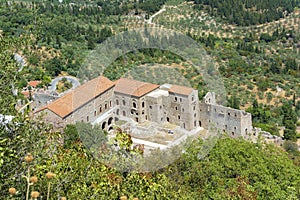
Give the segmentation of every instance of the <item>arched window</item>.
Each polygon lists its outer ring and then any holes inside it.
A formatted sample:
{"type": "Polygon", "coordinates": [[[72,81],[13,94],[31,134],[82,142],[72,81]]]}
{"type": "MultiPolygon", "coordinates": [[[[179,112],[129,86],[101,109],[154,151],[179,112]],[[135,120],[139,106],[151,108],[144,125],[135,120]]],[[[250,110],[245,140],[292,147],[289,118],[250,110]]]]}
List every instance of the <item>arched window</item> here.
{"type": "Polygon", "coordinates": [[[136,108],[137,106],[135,102],[133,102],[133,108],[136,108]]]}
{"type": "Polygon", "coordinates": [[[106,122],[103,122],[102,125],[102,126],[103,131],[106,127],[106,122]]]}
{"type": "Polygon", "coordinates": [[[119,100],[117,99],[116,101],[116,105],[119,105],[119,100]]]}
{"type": "Polygon", "coordinates": [[[108,124],[109,125],[111,125],[113,120],[112,116],[110,119],[109,117],[108,124]]]}
{"type": "Polygon", "coordinates": [[[119,109],[117,109],[116,114],[119,115],[120,113],[119,114],[119,109]]]}
{"type": "Polygon", "coordinates": [[[145,102],[142,102],[142,108],[146,107],[145,106],[145,102]]]}
{"type": "Polygon", "coordinates": [[[126,112],[124,111],[122,112],[123,116],[126,116],[126,112]]]}
{"type": "Polygon", "coordinates": [[[123,105],[127,105],[126,104],[125,100],[122,100],[123,105]]]}

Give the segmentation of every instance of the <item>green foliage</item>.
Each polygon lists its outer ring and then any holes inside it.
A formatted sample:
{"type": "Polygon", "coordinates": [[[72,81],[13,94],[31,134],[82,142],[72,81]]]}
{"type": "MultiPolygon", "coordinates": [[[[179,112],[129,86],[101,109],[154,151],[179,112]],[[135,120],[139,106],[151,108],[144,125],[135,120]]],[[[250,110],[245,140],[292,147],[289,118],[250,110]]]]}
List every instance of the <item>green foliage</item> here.
{"type": "Polygon", "coordinates": [[[248,142],[241,140],[228,139],[220,139],[216,145],[206,158],[199,160],[197,154],[200,143],[196,143],[190,146],[190,147],[183,157],[164,171],[173,183],[177,185],[177,189],[188,195],[192,199],[208,199],[206,198],[216,199],[297,199],[299,192],[299,169],[287,156],[283,151],[273,146],[268,145],[261,148],[248,142]]]}
{"type": "Polygon", "coordinates": [[[291,140],[296,141],[297,139],[296,134],[296,124],[298,120],[297,115],[292,106],[289,102],[285,102],[283,106],[282,107],[283,120],[283,124],[285,127],[284,134],[284,138],[288,140],[291,140]]]}
{"type": "Polygon", "coordinates": [[[253,126],[260,128],[263,130],[268,132],[272,134],[273,135],[280,136],[279,131],[279,129],[278,129],[276,124],[268,124],[258,123],[254,123],[253,126]]]}
{"type": "Polygon", "coordinates": [[[75,146],[75,143],[80,141],[80,140],[76,126],[76,125],[69,124],[64,128],[63,133],[64,131],[63,137],[64,135],[64,147],[68,149],[72,147],[73,146],[75,146]]]}
{"type": "MultiPolygon", "coordinates": [[[[15,115],[14,121],[6,126],[0,125],[0,199],[11,199],[6,191],[10,187],[15,187],[19,192],[14,198],[25,199],[26,182],[21,178],[29,167],[24,161],[24,156],[28,151],[33,154],[34,160],[30,165],[32,175],[36,175],[40,180],[32,187],[46,197],[48,181],[45,177],[45,172],[52,171],[57,175],[51,181],[51,199],[65,196],[69,199],[118,199],[123,195],[144,199],[296,199],[300,197],[299,166],[300,160],[295,143],[286,140],[284,147],[289,155],[278,148],[260,143],[256,145],[245,141],[226,139],[220,140],[206,158],[199,159],[197,155],[202,146],[201,140],[195,142],[185,151],[184,155],[173,164],[157,172],[149,173],[122,173],[94,158],[83,144],[93,144],[88,148],[94,153],[103,142],[107,142],[107,135],[99,127],[86,124],[68,125],[62,133],[50,130],[46,124],[30,120],[26,114],[22,115],[17,113],[14,106],[19,96],[12,96],[12,89],[24,86],[27,78],[41,80],[45,86],[51,82],[51,76],[56,76],[63,71],[75,76],[87,49],[92,49],[112,34],[127,28],[121,16],[110,16],[113,15],[126,14],[133,9],[138,15],[142,9],[150,13],[156,12],[165,2],[153,0],[125,3],[121,1],[109,1],[85,2],[87,6],[46,2],[37,3],[35,8],[29,3],[17,2],[10,5],[1,4],[0,13],[0,24],[4,37],[0,36],[0,101],[1,105],[0,114],[15,115]],[[13,58],[13,53],[23,46],[29,46],[24,52],[30,67],[18,73],[18,67],[13,58]],[[23,36],[28,32],[33,35],[33,49],[28,43],[7,35],[23,36]],[[38,53],[41,46],[55,51],[53,57],[46,59],[38,53]],[[98,6],[92,6],[96,3],[103,9],[100,13],[98,6]],[[77,137],[79,130],[81,138],[77,137]],[[26,71],[27,77],[22,76],[26,71]]],[[[202,45],[218,62],[231,96],[229,103],[236,108],[254,99],[251,93],[240,86],[245,85],[251,90],[257,85],[263,99],[263,92],[278,85],[294,98],[292,103],[284,103],[282,107],[262,105],[255,101],[247,111],[251,112],[256,126],[277,135],[276,123],[286,127],[285,138],[295,140],[295,125],[300,108],[299,91],[296,87],[299,81],[299,64],[294,46],[299,39],[298,33],[281,29],[269,34],[243,34],[240,39],[237,32],[231,37],[220,38],[212,28],[217,28],[206,24],[200,26],[198,20],[188,22],[187,26],[196,25],[192,30],[184,30],[202,45]],[[198,28],[203,29],[210,33],[208,36],[197,33],[198,28]]],[[[171,64],[170,63],[184,64],[183,68],[179,70],[191,83],[194,88],[198,88],[200,96],[205,95],[205,84],[195,69],[179,57],[169,52],[150,49],[146,49],[124,55],[105,71],[105,75],[112,79],[116,79],[140,64],[153,63],[171,64]]],[[[225,16],[230,22],[242,25],[265,22],[277,19],[285,9],[289,12],[297,1],[285,4],[284,0],[270,2],[264,17],[259,13],[250,11],[254,2],[258,9],[265,9],[266,3],[254,1],[243,1],[227,6],[229,1],[197,1],[197,3],[210,5],[204,7],[217,16],[225,16]],[[248,10],[240,9],[241,4],[245,5],[248,10]],[[283,2],[282,10],[276,8],[283,2]],[[218,9],[210,9],[210,6],[218,9]]],[[[120,132],[117,136],[115,143],[128,153],[133,142],[127,134],[120,132]]],[[[176,18],[179,30],[187,22],[176,18]]],[[[267,99],[271,101],[271,93],[267,93],[267,99]]]]}
{"type": "Polygon", "coordinates": [[[17,64],[13,58],[14,49],[18,47],[26,44],[25,39],[21,40],[17,38],[9,37],[0,37],[0,75],[1,73],[0,82],[0,103],[1,105],[0,110],[0,114],[9,115],[13,115],[17,112],[14,107],[16,103],[18,98],[18,94],[13,95],[14,90],[16,90],[18,85],[22,82],[22,72],[18,72],[20,68],[17,64]]]}
{"type": "Polygon", "coordinates": [[[221,1],[219,0],[193,0],[197,6],[195,7],[199,9],[204,9],[216,16],[221,16],[219,17],[224,18],[230,22],[236,24],[240,26],[245,26],[269,22],[280,19],[284,16],[284,12],[291,13],[295,7],[299,5],[299,1],[280,0],[276,0],[268,2],[267,1],[251,0],[238,0],[234,1],[226,0],[221,1]]]}
{"type": "Polygon", "coordinates": [[[240,100],[235,96],[231,96],[233,97],[228,98],[228,106],[236,109],[240,109],[240,100]]]}

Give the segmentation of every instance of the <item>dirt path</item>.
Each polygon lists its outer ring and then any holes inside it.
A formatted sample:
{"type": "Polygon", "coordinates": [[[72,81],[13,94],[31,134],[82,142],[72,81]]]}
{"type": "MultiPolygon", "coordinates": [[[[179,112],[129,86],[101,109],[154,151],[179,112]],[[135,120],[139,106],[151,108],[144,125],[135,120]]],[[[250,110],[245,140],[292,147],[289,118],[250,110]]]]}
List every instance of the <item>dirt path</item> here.
{"type": "Polygon", "coordinates": [[[164,5],[162,9],[161,9],[157,12],[151,16],[150,17],[148,20],[145,21],[149,24],[154,24],[152,22],[153,18],[165,11],[166,11],[166,9],[164,5]]]}

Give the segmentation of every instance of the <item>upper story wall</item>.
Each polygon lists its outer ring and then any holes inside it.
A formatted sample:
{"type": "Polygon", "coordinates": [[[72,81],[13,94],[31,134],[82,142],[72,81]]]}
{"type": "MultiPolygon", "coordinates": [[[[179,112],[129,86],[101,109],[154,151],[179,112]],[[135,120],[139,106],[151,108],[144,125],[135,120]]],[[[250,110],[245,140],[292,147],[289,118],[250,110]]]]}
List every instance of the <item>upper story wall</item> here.
{"type": "Polygon", "coordinates": [[[240,137],[240,136],[244,137],[252,132],[252,119],[251,114],[244,111],[222,106],[223,105],[217,105],[215,100],[215,96],[213,93],[207,94],[203,100],[204,101],[199,103],[200,112],[199,121],[203,127],[207,129],[211,128],[215,128],[224,132],[227,132],[230,136],[235,137],[240,137]]]}
{"type": "MultiPolygon", "coordinates": [[[[100,95],[89,101],[84,104],[77,109],[70,113],[70,114],[63,118],[49,109],[50,108],[46,108],[38,113],[40,114],[38,115],[43,115],[46,120],[50,123],[52,123],[55,128],[61,128],[65,126],[67,124],[73,124],[77,122],[92,122],[94,121],[103,114],[107,111],[113,108],[113,88],[111,88],[100,95]]],[[[80,101],[80,97],[79,99],[75,99],[72,101],[80,101]]],[[[73,102],[76,103],[78,102],[73,102]]]]}
{"type": "Polygon", "coordinates": [[[154,121],[159,123],[163,123],[168,122],[179,126],[188,130],[190,130],[199,126],[198,121],[199,114],[198,101],[198,93],[195,89],[188,95],[184,95],[171,92],[164,90],[160,90],[149,94],[146,97],[147,112],[149,116],[149,121],[154,121]]]}
{"type": "Polygon", "coordinates": [[[112,88],[99,95],[92,100],[84,104],[79,108],[66,117],[65,119],[68,123],[85,122],[92,122],[94,121],[100,116],[109,110],[113,108],[113,97],[114,89],[112,88]]]}
{"type": "Polygon", "coordinates": [[[121,116],[130,118],[137,122],[143,122],[148,119],[146,111],[146,105],[145,96],[140,97],[136,97],[131,95],[122,94],[122,93],[115,92],[114,95],[114,99],[115,113],[117,116],[121,116]]]}

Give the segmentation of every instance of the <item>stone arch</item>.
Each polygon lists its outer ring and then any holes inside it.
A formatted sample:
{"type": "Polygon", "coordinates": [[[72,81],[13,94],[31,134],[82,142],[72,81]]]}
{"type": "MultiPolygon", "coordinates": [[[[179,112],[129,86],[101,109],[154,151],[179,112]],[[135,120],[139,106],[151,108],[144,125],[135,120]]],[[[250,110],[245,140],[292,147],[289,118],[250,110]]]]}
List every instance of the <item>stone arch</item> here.
{"type": "Polygon", "coordinates": [[[111,127],[109,127],[108,131],[114,130],[113,129],[112,125],[111,127]]]}

